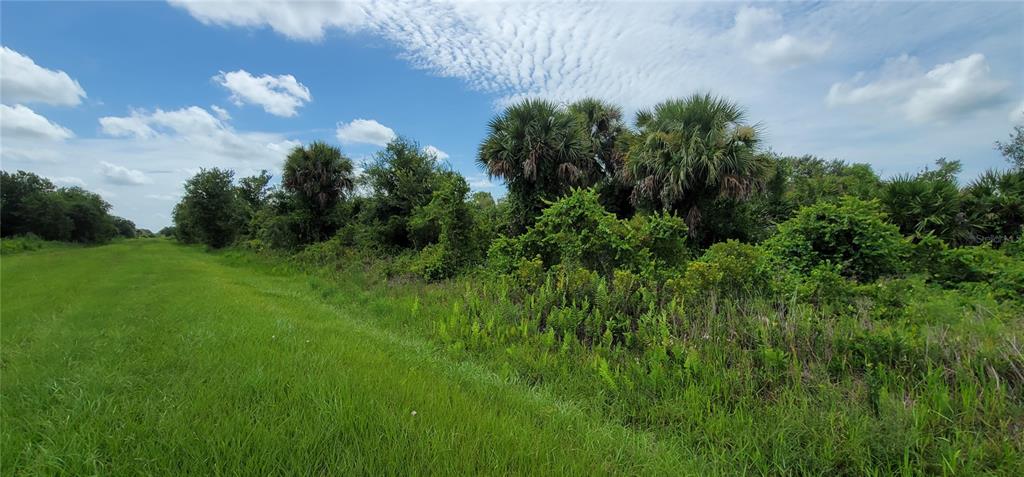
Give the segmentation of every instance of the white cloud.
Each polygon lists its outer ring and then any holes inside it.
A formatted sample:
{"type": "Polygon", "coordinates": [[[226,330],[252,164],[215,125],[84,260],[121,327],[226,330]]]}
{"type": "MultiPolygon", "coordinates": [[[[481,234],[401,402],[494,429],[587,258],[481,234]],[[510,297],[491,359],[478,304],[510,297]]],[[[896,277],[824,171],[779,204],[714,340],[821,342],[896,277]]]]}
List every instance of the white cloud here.
{"type": "Polygon", "coordinates": [[[501,185],[494,182],[491,178],[484,174],[475,174],[467,177],[468,184],[472,190],[480,190],[497,188],[501,185]]]}
{"type": "Polygon", "coordinates": [[[227,121],[231,120],[231,116],[229,112],[223,108],[216,105],[211,105],[211,109],[212,109],[217,118],[223,121],[227,121]]]}
{"type": "Polygon", "coordinates": [[[1008,117],[1011,123],[1024,123],[1024,101],[1022,101],[1014,107],[1011,111],[1008,117]]]}
{"type": "Polygon", "coordinates": [[[55,184],[63,186],[71,186],[86,187],[86,182],[80,178],[68,176],[69,177],[52,177],[51,180],[55,184]]]}
{"type": "Polygon", "coordinates": [[[436,160],[441,161],[447,160],[450,156],[447,153],[432,145],[428,145],[423,147],[423,151],[428,155],[434,157],[436,160]]]}
{"type": "Polygon", "coordinates": [[[779,34],[783,20],[781,15],[772,9],[744,6],[736,13],[732,33],[738,49],[745,52],[750,61],[758,64],[782,68],[793,67],[822,58],[831,49],[831,40],[798,37],[788,33],[779,34]]]}
{"type": "Polygon", "coordinates": [[[37,65],[32,59],[6,47],[0,47],[0,69],[3,73],[0,77],[0,95],[4,104],[9,104],[39,102],[53,105],[72,106],[78,105],[87,96],[80,84],[63,71],[54,71],[37,65]]]}
{"type": "Polygon", "coordinates": [[[348,123],[339,123],[337,127],[336,134],[339,141],[344,144],[350,144],[357,143],[381,146],[385,145],[396,137],[396,133],[390,128],[372,119],[356,119],[348,123]]]}
{"type": "Polygon", "coordinates": [[[874,81],[864,81],[869,76],[862,71],[849,81],[832,84],[825,102],[830,106],[857,105],[874,103],[895,104],[907,119],[917,122],[944,121],[960,118],[980,110],[1006,103],[1009,82],[993,78],[984,55],[976,53],[952,62],[937,65],[926,72],[922,72],[918,59],[905,55],[887,60],[874,81]]]}
{"type": "Polygon", "coordinates": [[[62,141],[74,137],[73,133],[68,129],[50,121],[27,107],[19,104],[12,107],[0,103],[0,134],[5,144],[9,141],[20,139],[31,140],[62,141]]]}
{"type": "Polygon", "coordinates": [[[789,34],[785,34],[775,40],[755,43],[752,50],[752,60],[756,63],[780,67],[792,67],[819,59],[827,53],[831,46],[831,40],[820,41],[797,38],[789,34]]]}
{"type": "Polygon", "coordinates": [[[264,75],[256,77],[244,70],[225,73],[223,71],[212,79],[232,92],[231,98],[237,105],[252,104],[262,106],[265,111],[271,114],[284,117],[291,117],[297,115],[297,109],[311,100],[311,95],[309,89],[297,81],[293,75],[282,75],[276,76],[264,75]]]}
{"type": "Polygon", "coordinates": [[[180,195],[174,194],[147,194],[145,197],[149,199],[174,202],[180,198],[180,195]]]}
{"type": "Polygon", "coordinates": [[[106,181],[111,184],[132,186],[148,184],[153,181],[141,171],[131,169],[104,161],[100,162],[101,167],[100,172],[106,181]]]}

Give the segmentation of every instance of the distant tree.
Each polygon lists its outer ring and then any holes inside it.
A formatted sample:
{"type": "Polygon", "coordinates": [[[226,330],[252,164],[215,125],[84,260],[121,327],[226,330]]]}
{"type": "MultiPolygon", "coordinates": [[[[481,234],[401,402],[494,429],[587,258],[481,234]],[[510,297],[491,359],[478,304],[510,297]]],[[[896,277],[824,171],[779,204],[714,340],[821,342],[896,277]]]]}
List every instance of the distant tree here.
{"type": "Polygon", "coordinates": [[[376,154],[374,162],[367,167],[364,173],[364,182],[372,190],[366,213],[379,232],[379,240],[388,246],[399,247],[417,246],[422,247],[426,242],[411,232],[408,226],[408,221],[414,210],[425,205],[431,201],[438,171],[438,167],[434,158],[424,153],[417,143],[405,138],[399,137],[387,144],[385,148],[376,154]]]}
{"type": "Polygon", "coordinates": [[[239,192],[243,200],[249,205],[252,210],[258,210],[264,206],[270,190],[269,184],[273,176],[266,170],[261,170],[259,174],[240,178],[238,186],[239,192]]]}
{"type": "Polygon", "coordinates": [[[920,235],[931,234],[948,241],[960,241],[968,232],[966,222],[960,208],[960,192],[955,178],[961,169],[960,162],[939,159],[935,170],[927,169],[916,175],[899,175],[885,182],[880,197],[883,208],[892,223],[896,224],[904,235],[920,235]]]}
{"type": "Polygon", "coordinates": [[[332,234],[336,224],[331,224],[330,217],[335,207],[354,187],[353,166],[351,160],[344,156],[339,149],[322,142],[314,142],[307,147],[299,146],[294,148],[285,160],[282,181],[284,188],[295,196],[300,206],[306,214],[310,224],[311,240],[318,241],[332,234]]]}
{"type": "Polygon", "coordinates": [[[589,139],[582,131],[573,114],[551,102],[543,100],[525,100],[506,108],[504,112],[490,121],[487,136],[479,148],[477,160],[490,176],[502,178],[507,183],[512,233],[521,233],[535,220],[548,203],[566,194],[575,186],[590,186],[594,180],[596,163],[588,145],[589,139]]]}
{"type": "Polygon", "coordinates": [[[174,237],[176,234],[175,227],[171,226],[167,226],[160,229],[156,234],[163,237],[174,237]]]}
{"type": "Polygon", "coordinates": [[[120,217],[115,216],[111,219],[117,231],[118,236],[126,238],[135,238],[137,235],[136,227],[133,221],[120,217]]]}
{"type": "Polygon", "coordinates": [[[634,183],[633,200],[639,207],[673,212],[685,218],[692,237],[705,244],[729,237],[716,237],[714,231],[702,228],[702,210],[718,199],[747,199],[761,186],[769,166],[757,152],[760,140],[757,128],[747,123],[744,109],[730,101],[707,94],[696,94],[686,98],[663,102],[650,111],[639,111],[636,121],[639,131],[629,148],[627,162],[628,173],[634,183]]]}
{"type": "MultiPolygon", "coordinates": [[[[13,174],[2,170],[0,177],[0,234],[7,236],[25,234],[33,231],[33,219],[38,220],[40,212],[45,216],[64,214],[52,199],[46,200],[57,190],[52,182],[33,173],[20,170],[13,174]]],[[[62,233],[55,233],[50,237],[43,237],[51,240],[61,240],[62,233]]],[[[42,236],[39,232],[34,232],[42,236]]]]}
{"type": "Polygon", "coordinates": [[[245,212],[244,200],[240,198],[233,184],[233,172],[216,168],[202,170],[185,183],[185,193],[182,199],[175,207],[173,213],[175,234],[178,239],[187,242],[197,242],[216,248],[231,244],[238,235],[244,222],[245,212]]]}
{"type": "Polygon", "coordinates": [[[1012,164],[1018,169],[1024,169],[1024,125],[1019,125],[1014,127],[1014,131],[1010,135],[1010,141],[1005,143],[998,141],[995,142],[996,149],[1012,164]]]}
{"type": "Polygon", "coordinates": [[[785,196],[793,210],[800,207],[812,205],[820,201],[837,201],[841,196],[849,195],[865,200],[879,197],[883,186],[881,178],[876,174],[870,165],[861,163],[849,164],[839,160],[828,161],[812,156],[780,158],[787,181],[785,196]]]}
{"type": "Polygon", "coordinates": [[[83,243],[104,243],[114,237],[117,233],[113,218],[108,213],[111,207],[101,196],[78,187],[61,188],[58,192],[61,199],[65,204],[67,216],[72,224],[70,240],[83,243]]]}

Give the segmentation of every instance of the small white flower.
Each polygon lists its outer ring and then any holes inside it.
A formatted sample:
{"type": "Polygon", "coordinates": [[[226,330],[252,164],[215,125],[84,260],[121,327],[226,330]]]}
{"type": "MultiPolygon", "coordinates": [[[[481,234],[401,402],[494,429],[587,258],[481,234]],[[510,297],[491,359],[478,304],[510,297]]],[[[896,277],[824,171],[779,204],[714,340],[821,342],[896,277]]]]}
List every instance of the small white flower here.
{"type": "Polygon", "coordinates": [[[272,335],[272,339],[276,339],[276,335],[272,335]]]}
{"type": "Polygon", "coordinates": [[[414,416],[416,416],[417,415],[417,411],[413,410],[412,412],[411,410],[411,415],[414,416]]]}

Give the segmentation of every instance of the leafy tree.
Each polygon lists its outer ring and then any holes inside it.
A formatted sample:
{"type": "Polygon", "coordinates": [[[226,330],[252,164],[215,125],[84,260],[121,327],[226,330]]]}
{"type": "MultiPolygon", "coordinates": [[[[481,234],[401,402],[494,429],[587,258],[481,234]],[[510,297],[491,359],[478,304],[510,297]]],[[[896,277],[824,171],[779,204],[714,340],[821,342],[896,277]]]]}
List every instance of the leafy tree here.
{"type": "Polygon", "coordinates": [[[73,225],[70,240],[83,243],[104,243],[114,237],[117,233],[113,218],[108,213],[111,207],[101,196],[78,187],[61,188],[58,192],[61,199],[65,204],[68,217],[73,225]]]}
{"type": "Polygon", "coordinates": [[[367,213],[370,220],[379,225],[379,240],[392,247],[421,247],[429,243],[432,239],[419,237],[410,230],[408,224],[409,219],[415,210],[428,204],[431,200],[438,173],[436,161],[422,150],[416,142],[401,137],[393,140],[382,150],[377,153],[374,162],[364,171],[364,180],[372,191],[367,213]]]}
{"type": "Polygon", "coordinates": [[[257,211],[265,205],[270,189],[269,184],[273,176],[266,170],[261,170],[259,174],[252,176],[244,177],[238,181],[238,187],[241,198],[246,202],[253,211],[257,211]]]}
{"type": "Polygon", "coordinates": [[[125,218],[115,216],[111,218],[118,236],[126,238],[135,238],[137,235],[137,231],[134,222],[125,218]]]}
{"type": "Polygon", "coordinates": [[[1024,125],[1019,125],[1014,127],[1014,131],[1010,135],[1010,141],[1005,143],[998,141],[995,142],[996,149],[1012,164],[1018,169],[1024,169],[1024,125]]]}
{"type": "Polygon", "coordinates": [[[296,146],[285,159],[282,182],[285,189],[295,195],[301,208],[306,214],[311,224],[311,241],[319,241],[333,233],[334,224],[329,219],[336,205],[353,189],[354,183],[353,166],[351,160],[344,156],[339,149],[322,142],[314,142],[307,147],[296,146]]]}
{"type": "Polygon", "coordinates": [[[203,243],[211,247],[218,248],[231,244],[239,234],[244,223],[245,205],[233,184],[234,172],[217,168],[203,169],[184,184],[185,193],[182,199],[174,208],[173,215],[176,236],[182,241],[203,243]]]}
{"type": "Polygon", "coordinates": [[[672,212],[685,217],[692,236],[706,244],[720,239],[714,231],[702,227],[702,210],[719,198],[747,199],[758,189],[767,171],[767,164],[757,152],[760,141],[757,127],[745,123],[745,111],[736,104],[709,94],[696,94],[684,99],[663,102],[650,111],[639,111],[636,121],[639,131],[629,147],[627,162],[628,173],[634,182],[633,201],[640,207],[672,212]]]}
{"type": "Polygon", "coordinates": [[[468,184],[460,174],[453,172],[444,172],[439,175],[431,200],[427,205],[417,208],[410,220],[410,226],[414,229],[428,229],[436,232],[436,242],[424,248],[417,266],[419,274],[430,279],[440,279],[452,276],[460,269],[481,255],[482,244],[474,244],[474,219],[465,198],[469,192],[468,184]]]}
{"type": "Polygon", "coordinates": [[[521,233],[532,223],[545,207],[546,201],[552,201],[568,193],[573,186],[587,186],[593,183],[598,164],[588,151],[588,139],[582,132],[573,114],[551,102],[543,100],[524,100],[505,109],[503,113],[490,121],[487,136],[480,146],[477,160],[490,176],[502,178],[507,183],[512,233],[521,233]]]}
{"type": "Polygon", "coordinates": [[[786,199],[793,211],[801,207],[812,205],[820,201],[835,201],[847,195],[866,200],[878,197],[883,185],[881,180],[870,165],[861,163],[849,164],[839,160],[828,161],[812,156],[780,158],[782,170],[787,182],[786,199]]]}
{"type": "MultiPolygon", "coordinates": [[[[54,193],[56,189],[52,182],[33,173],[20,170],[13,174],[5,171],[0,172],[0,217],[0,232],[4,236],[20,235],[32,232],[30,224],[32,217],[37,215],[36,210],[44,201],[44,197],[54,193]],[[37,207],[30,206],[33,201],[37,207]]],[[[60,240],[57,237],[43,237],[52,240],[60,240]]],[[[53,203],[46,203],[47,209],[53,203]]]]}

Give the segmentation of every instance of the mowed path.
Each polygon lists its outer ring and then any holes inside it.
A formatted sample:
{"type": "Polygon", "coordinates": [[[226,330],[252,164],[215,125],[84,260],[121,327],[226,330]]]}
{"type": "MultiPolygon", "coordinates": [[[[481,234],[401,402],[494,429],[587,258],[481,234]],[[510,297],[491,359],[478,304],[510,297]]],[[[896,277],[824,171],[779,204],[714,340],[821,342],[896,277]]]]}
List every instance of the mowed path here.
{"type": "Polygon", "coordinates": [[[666,447],[649,436],[587,415],[547,394],[506,382],[477,364],[453,361],[419,337],[400,335],[373,324],[373,316],[353,316],[352,308],[326,303],[301,274],[231,264],[221,256],[162,240],[134,240],[100,247],[47,250],[2,257],[0,316],[0,472],[4,475],[171,475],[408,475],[611,474],[680,475],[700,473],[684,450],[666,447]]]}

